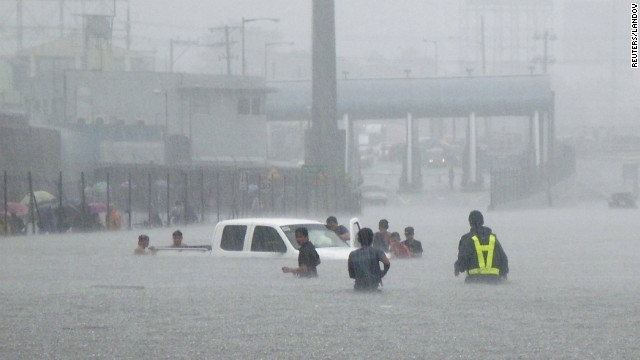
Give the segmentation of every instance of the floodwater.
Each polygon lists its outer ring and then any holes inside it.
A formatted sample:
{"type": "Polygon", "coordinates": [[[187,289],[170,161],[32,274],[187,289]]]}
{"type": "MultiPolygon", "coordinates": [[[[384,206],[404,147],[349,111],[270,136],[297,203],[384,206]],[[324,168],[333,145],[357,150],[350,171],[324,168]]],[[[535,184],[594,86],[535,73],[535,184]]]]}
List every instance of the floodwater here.
{"type": "MultiPolygon", "coordinates": [[[[381,292],[372,294],[354,293],[343,261],[324,261],[320,266],[318,279],[300,279],[281,273],[280,266],[296,264],[290,260],[218,259],[207,256],[132,256],[140,230],[92,234],[69,234],[0,238],[0,359],[368,359],[382,356],[400,359],[637,359],[640,355],[637,339],[640,326],[640,274],[638,221],[640,210],[613,210],[598,201],[560,207],[487,212],[486,194],[448,194],[444,192],[399,197],[388,207],[368,207],[359,218],[364,225],[376,228],[379,218],[389,218],[391,231],[400,231],[407,225],[416,227],[416,238],[422,241],[425,252],[423,259],[394,260],[381,292]],[[452,274],[459,236],[468,230],[467,215],[474,208],[482,210],[508,255],[511,269],[508,282],[502,285],[468,285],[452,274]]],[[[213,226],[183,227],[184,242],[190,245],[209,243],[213,226]]],[[[169,245],[173,228],[148,230],[152,245],[169,245]]],[[[338,215],[340,222],[347,223],[348,215],[338,215]]]]}

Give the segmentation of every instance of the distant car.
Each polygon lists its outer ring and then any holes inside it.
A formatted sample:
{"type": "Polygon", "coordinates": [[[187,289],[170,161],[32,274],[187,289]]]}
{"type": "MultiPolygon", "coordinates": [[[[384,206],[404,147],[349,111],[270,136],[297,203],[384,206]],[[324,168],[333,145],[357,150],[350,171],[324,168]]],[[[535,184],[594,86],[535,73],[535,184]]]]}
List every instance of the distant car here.
{"type": "Polygon", "coordinates": [[[447,158],[446,153],[444,149],[440,147],[435,147],[428,149],[424,150],[423,160],[425,165],[429,167],[443,167],[447,166],[447,158]]]}
{"type": "Polygon", "coordinates": [[[626,192],[616,193],[612,194],[609,200],[608,204],[610,208],[637,208],[636,201],[632,193],[626,192]]]}
{"type": "Polygon", "coordinates": [[[383,187],[376,185],[365,185],[361,187],[362,202],[365,204],[373,204],[386,205],[388,200],[388,196],[386,191],[383,187]]]}

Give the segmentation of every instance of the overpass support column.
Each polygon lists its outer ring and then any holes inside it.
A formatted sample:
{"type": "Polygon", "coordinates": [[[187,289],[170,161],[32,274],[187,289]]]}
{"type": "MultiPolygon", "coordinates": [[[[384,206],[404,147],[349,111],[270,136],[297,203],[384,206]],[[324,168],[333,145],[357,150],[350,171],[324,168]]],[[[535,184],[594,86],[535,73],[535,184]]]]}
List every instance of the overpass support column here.
{"type": "Polygon", "coordinates": [[[345,130],[345,148],[344,161],[345,165],[344,170],[345,175],[355,184],[360,177],[360,168],[358,156],[359,152],[357,148],[358,144],[355,138],[355,133],[353,127],[353,121],[350,120],[348,114],[344,114],[343,118],[345,130]]]}
{"type": "Polygon", "coordinates": [[[477,144],[476,142],[477,138],[477,134],[475,112],[471,112],[469,119],[469,167],[470,177],[469,177],[471,184],[475,184],[477,181],[477,144]]]}
{"type": "Polygon", "coordinates": [[[479,176],[479,169],[477,161],[477,129],[475,112],[470,112],[467,124],[466,145],[464,157],[463,172],[463,177],[462,186],[468,190],[473,190],[479,188],[482,184],[482,180],[479,176]]]}
{"type": "Polygon", "coordinates": [[[539,112],[536,110],[533,115],[532,120],[533,130],[532,128],[533,136],[534,163],[535,165],[536,173],[539,177],[540,173],[542,159],[541,146],[541,129],[540,123],[539,112]]]}
{"type": "Polygon", "coordinates": [[[407,114],[406,139],[406,148],[403,166],[403,172],[400,179],[399,190],[402,192],[420,192],[422,189],[421,162],[418,140],[418,133],[415,128],[411,112],[407,114]]]}

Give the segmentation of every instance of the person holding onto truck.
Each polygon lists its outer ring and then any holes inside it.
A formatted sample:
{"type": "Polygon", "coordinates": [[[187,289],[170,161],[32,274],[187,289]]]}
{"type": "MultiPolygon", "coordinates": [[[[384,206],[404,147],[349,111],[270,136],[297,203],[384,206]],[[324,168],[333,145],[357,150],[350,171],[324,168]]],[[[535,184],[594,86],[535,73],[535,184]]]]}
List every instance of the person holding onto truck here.
{"type": "Polygon", "coordinates": [[[183,235],[181,231],[179,230],[177,230],[173,232],[172,236],[173,244],[170,246],[176,248],[184,247],[188,247],[187,245],[182,243],[183,237],[183,235]]]}
{"type": "Polygon", "coordinates": [[[138,245],[134,252],[135,255],[151,255],[155,254],[155,248],[153,247],[149,247],[150,240],[148,235],[145,234],[141,234],[138,238],[138,245]]]}
{"type": "Polygon", "coordinates": [[[341,225],[339,225],[337,218],[334,216],[329,216],[326,220],[326,227],[330,230],[334,231],[342,240],[347,241],[350,239],[350,235],[349,231],[345,226],[341,225]]]}
{"type": "Polygon", "coordinates": [[[317,266],[321,263],[320,258],[313,244],[309,240],[308,231],[305,227],[300,227],[295,230],[295,237],[296,241],[300,246],[298,250],[299,251],[298,260],[298,267],[293,268],[285,266],[282,269],[283,273],[291,273],[300,277],[310,278],[318,276],[317,271],[317,266]]]}

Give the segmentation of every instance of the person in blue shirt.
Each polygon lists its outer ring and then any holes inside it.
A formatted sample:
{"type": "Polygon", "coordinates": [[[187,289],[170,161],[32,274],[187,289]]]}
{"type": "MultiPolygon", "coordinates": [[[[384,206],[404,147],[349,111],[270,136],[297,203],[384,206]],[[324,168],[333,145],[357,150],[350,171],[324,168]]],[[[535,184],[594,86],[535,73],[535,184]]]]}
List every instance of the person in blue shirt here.
{"type": "Polygon", "coordinates": [[[390,267],[390,262],[386,255],[382,249],[372,247],[373,237],[373,231],[369,228],[362,228],[357,235],[358,240],[363,247],[351,252],[348,259],[348,271],[350,278],[355,279],[354,290],[371,291],[378,289],[382,282],[382,278],[386,275],[390,267]],[[383,270],[380,269],[380,261],[384,266],[383,270]]]}

